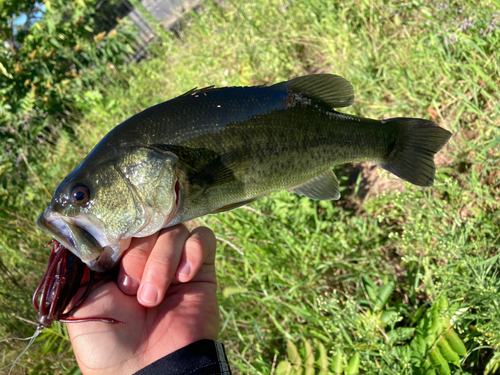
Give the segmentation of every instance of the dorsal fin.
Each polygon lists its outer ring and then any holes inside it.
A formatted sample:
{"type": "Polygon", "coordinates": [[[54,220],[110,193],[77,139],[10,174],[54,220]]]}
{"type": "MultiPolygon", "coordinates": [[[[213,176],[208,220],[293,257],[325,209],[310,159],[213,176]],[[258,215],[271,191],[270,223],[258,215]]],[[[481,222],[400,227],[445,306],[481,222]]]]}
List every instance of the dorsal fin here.
{"type": "Polygon", "coordinates": [[[196,87],[192,89],[181,95],[179,97],[192,96],[214,89],[215,87],[216,86],[212,85],[210,86],[209,86],[199,89],[196,87]]]}
{"type": "Polygon", "coordinates": [[[270,87],[279,88],[283,88],[290,92],[314,99],[322,101],[333,108],[347,107],[352,105],[354,102],[354,93],[352,85],[345,79],[339,76],[328,74],[319,74],[295,78],[289,81],[276,84],[270,87]]]}

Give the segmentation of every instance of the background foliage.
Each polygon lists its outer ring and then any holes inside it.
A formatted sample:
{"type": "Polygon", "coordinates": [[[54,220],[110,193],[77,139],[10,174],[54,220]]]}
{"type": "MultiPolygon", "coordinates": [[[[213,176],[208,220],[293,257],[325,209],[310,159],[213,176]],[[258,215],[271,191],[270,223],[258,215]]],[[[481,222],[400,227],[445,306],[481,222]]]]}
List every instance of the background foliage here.
{"type": "Polygon", "coordinates": [[[41,144],[58,138],[60,129],[71,131],[74,123],[94,106],[96,101],[101,99],[106,85],[124,86],[127,82],[118,78],[117,68],[123,66],[132,51],[128,43],[134,39],[134,30],[120,22],[119,26],[108,33],[96,28],[100,15],[95,13],[96,1],[72,1],[54,0],[41,3],[31,1],[1,1],[0,6],[0,26],[3,42],[0,46],[0,141],[3,146],[0,161],[2,168],[2,181],[4,187],[9,183],[22,183],[24,176],[20,173],[12,175],[13,171],[26,170],[24,160],[33,161],[32,144],[41,144]],[[9,182],[7,176],[15,178],[9,182]]]}
{"type": "MultiPolygon", "coordinates": [[[[0,334],[6,338],[31,336],[36,318],[29,299],[42,274],[49,251],[42,245],[50,239],[35,228],[34,222],[62,178],[73,169],[107,131],[139,110],[178,95],[194,87],[274,83],[303,74],[321,72],[337,73],[352,81],[357,98],[349,113],[375,118],[403,116],[429,118],[453,132],[453,137],[438,158],[439,168],[434,188],[422,189],[403,184],[380,171],[374,175],[388,186],[373,185],[366,166],[336,168],[343,190],[340,202],[317,202],[281,191],[243,208],[195,221],[213,228],[219,240],[218,267],[221,333],[234,373],[267,374],[271,373],[494,374],[500,365],[500,279],[498,266],[500,239],[499,65],[494,53],[500,49],[500,4],[496,1],[445,1],[421,0],[392,2],[359,0],[350,2],[310,0],[282,1],[247,1],[218,4],[206,1],[177,26],[176,33],[166,33],[156,57],[138,64],[122,65],[127,33],[99,40],[78,35],[78,17],[62,18],[53,35],[32,25],[29,31],[41,46],[25,37],[17,43],[23,57],[11,61],[11,51],[4,50],[1,88],[3,97],[2,139],[11,143],[10,150],[23,150],[26,160],[14,152],[0,162],[2,209],[0,213],[0,334]],[[44,55],[51,51],[50,37],[68,48],[59,50],[61,61],[71,61],[78,39],[82,45],[81,68],[75,61],[60,69],[44,69],[44,55]],[[34,102],[27,107],[47,114],[43,121],[21,109],[23,100],[34,102]],[[113,58],[101,53],[110,43],[118,43],[113,58]],[[68,111],[64,126],[51,126],[55,120],[68,111]],[[41,131],[52,142],[36,142],[41,131]],[[33,52],[38,65],[27,62],[33,52]],[[23,69],[19,76],[15,70],[17,61],[23,69]],[[67,77],[74,71],[80,77],[67,77]]],[[[38,340],[16,367],[17,373],[78,373],[64,327],[56,325],[38,340]]],[[[0,345],[5,365],[14,359],[24,344],[10,340],[0,345]]],[[[66,9],[62,2],[58,5],[72,14],[83,4],[72,2],[66,9]]],[[[49,27],[50,20],[42,18],[35,23],[49,27]]],[[[13,3],[4,0],[0,5],[9,10],[13,3]]]]}

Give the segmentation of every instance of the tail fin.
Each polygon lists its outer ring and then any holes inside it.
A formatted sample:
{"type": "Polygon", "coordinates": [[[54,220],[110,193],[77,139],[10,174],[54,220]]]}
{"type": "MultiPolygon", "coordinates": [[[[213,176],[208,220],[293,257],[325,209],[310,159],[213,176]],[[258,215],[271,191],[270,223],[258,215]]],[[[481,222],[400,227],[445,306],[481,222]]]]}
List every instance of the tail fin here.
{"type": "Polygon", "coordinates": [[[399,129],[398,135],[395,141],[390,146],[388,156],[384,161],[378,162],[380,166],[406,181],[419,186],[431,186],[434,181],[435,169],[434,156],[447,142],[452,134],[448,131],[439,127],[430,121],[421,119],[403,118],[395,118],[381,121],[384,123],[390,122],[399,129]]]}

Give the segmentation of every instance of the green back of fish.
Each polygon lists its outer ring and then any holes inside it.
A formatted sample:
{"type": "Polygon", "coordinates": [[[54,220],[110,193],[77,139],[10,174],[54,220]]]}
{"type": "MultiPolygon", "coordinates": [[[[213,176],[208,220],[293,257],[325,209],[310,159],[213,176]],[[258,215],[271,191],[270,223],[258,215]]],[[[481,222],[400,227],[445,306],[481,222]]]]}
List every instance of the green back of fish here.
{"type": "MultiPolygon", "coordinates": [[[[424,165],[425,175],[417,178],[412,176],[420,173],[412,170],[412,165],[405,165],[404,170],[399,170],[400,161],[393,167],[387,161],[394,152],[396,142],[404,142],[401,138],[402,121],[379,121],[344,115],[332,109],[351,105],[354,99],[352,86],[342,78],[331,74],[302,77],[268,87],[241,87],[193,90],[179,97],[148,109],[134,116],[114,129],[92,152],[101,159],[107,151],[130,145],[145,145],[174,153],[179,157],[179,165],[189,186],[185,187],[184,200],[195,212],[180,213],[182,219],[237,206],[239,202],[244,203],[260,197],[271,192],[300,185],[327,171],[332,165],[365,160],[377,162],[383,167],[413,183],[427,186],[434,176],[434,164],[430,165],[427,155],[424,165]]],[[[433,125],[448,134],[440,133],[432,148],[441,148],[449,137],[449,133],[433,125]]]]}

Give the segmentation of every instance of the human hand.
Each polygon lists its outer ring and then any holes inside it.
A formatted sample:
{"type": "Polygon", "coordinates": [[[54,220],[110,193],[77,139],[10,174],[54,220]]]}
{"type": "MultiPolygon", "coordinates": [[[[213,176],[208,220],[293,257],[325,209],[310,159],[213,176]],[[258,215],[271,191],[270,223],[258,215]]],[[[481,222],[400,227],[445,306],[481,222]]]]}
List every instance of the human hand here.
{"type": "Polygon", "coordinates": [[[85,302],[72,317],[79,318],[92,316],[107,317],[128,323],[124,326],[99,322],[72,323],[67,326],[77,361],[83,374],[131,374],[164,356],[201,339],[217,339],[219,328],[219,314],[216,293],[216,277],[214,265],[216,242],[213,232],[205,227],[195,228],[191,234],[185,226],[177,225],[145,238],[134,238],[129,248],[122,258],[117,282],[108,282],[94,289],[85,302]],[[153,289],[148,289],[147,285],[151,285],[153,289]]]}

